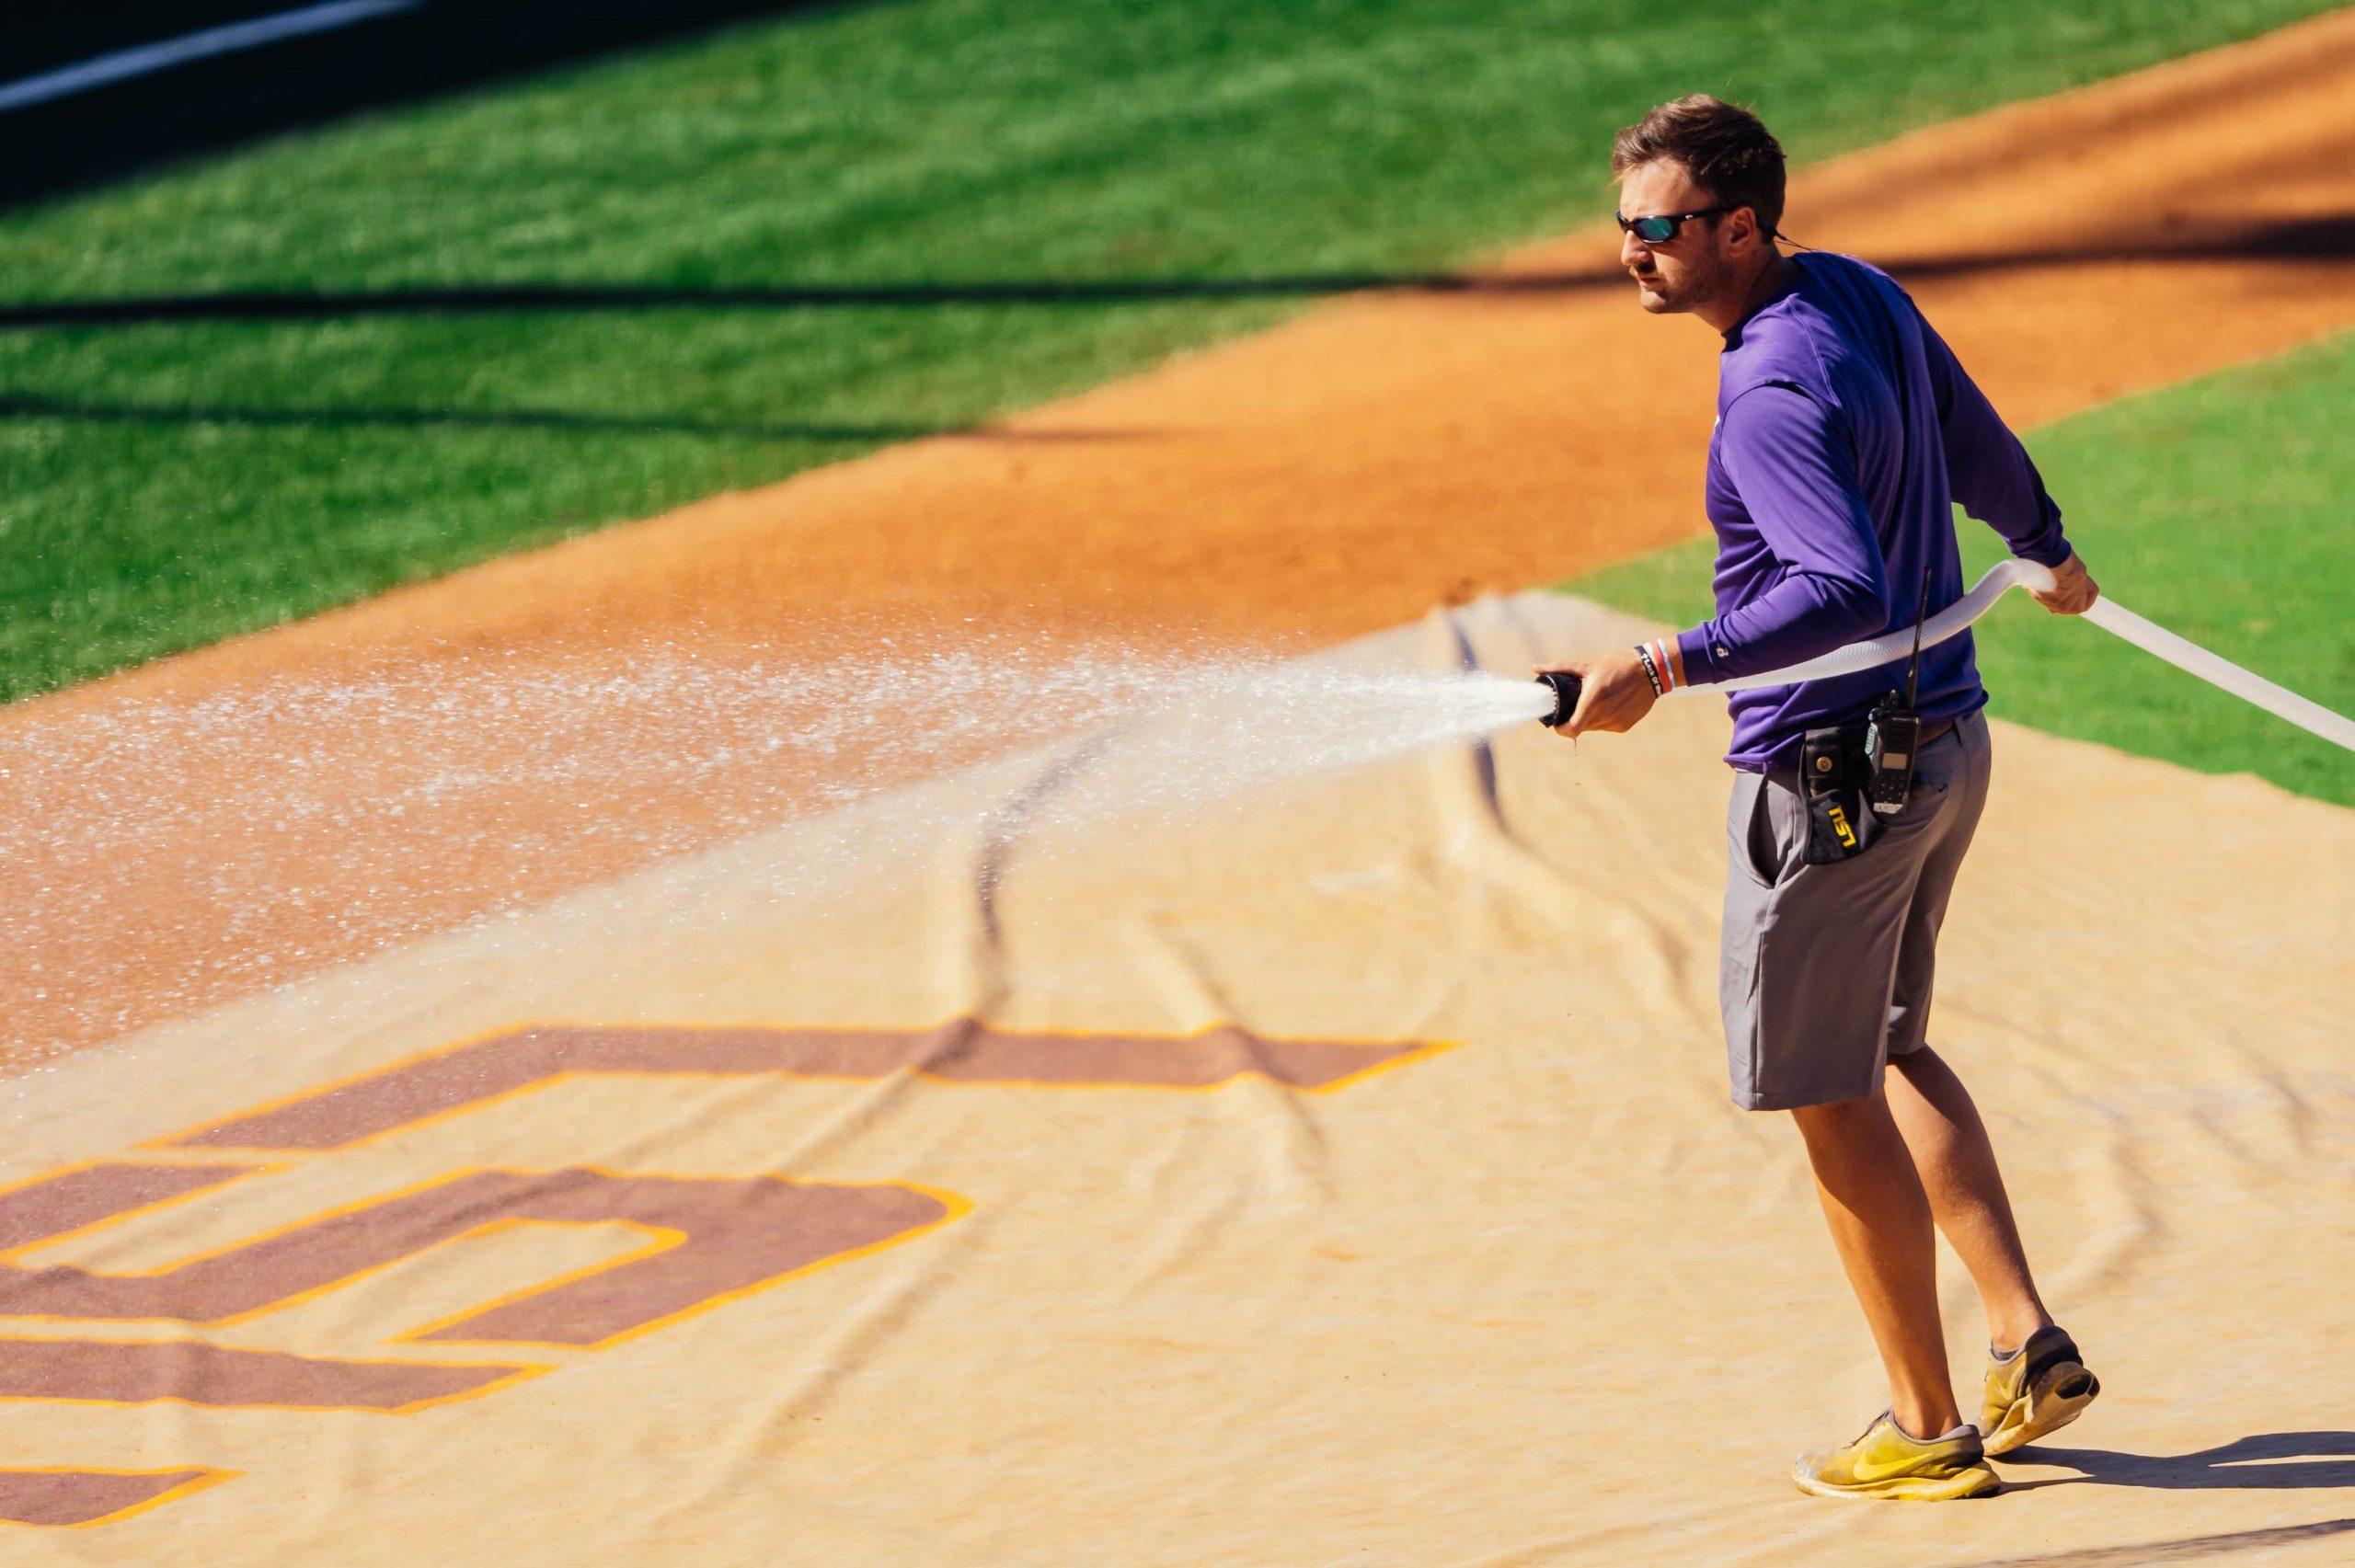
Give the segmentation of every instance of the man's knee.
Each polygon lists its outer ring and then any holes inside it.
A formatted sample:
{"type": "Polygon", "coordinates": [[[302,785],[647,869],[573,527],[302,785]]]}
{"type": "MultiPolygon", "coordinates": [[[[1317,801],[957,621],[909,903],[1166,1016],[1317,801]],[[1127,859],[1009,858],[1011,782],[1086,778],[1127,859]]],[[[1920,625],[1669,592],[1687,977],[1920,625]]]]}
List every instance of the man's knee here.
{"type": "Polygon", "coordinates": [[[1883,1095],[1878,1091],[1867,1096],[1794,1108],[1790,1113],[1803,1138],[1811,1148],[1851,1146],[1861,1141],[1878,1140],[1890,1121],[1883,1095]]]}
{"type": "Polygon", "coordinates": [[[1888,1068],[1909,1087],[1926,1097],[1934,1097],[1947,1085],[1959,1086],[1959,1077],[1930,1046],[1924,1045],[1901,1054],[1892,1054],[1888,1059],[1888,1068]]]}

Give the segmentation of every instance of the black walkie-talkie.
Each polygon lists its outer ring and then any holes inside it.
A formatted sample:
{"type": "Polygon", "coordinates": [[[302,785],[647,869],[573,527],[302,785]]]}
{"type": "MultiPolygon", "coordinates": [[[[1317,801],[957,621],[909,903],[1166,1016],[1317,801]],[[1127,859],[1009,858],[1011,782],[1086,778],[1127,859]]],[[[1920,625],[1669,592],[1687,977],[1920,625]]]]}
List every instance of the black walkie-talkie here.
{"type": "Polygon", "coordinates": [[[1871,811],[1885,818],[1899,813],[1909,797],[1921,726],[1916,704],[1923,629],[1928,615],[1927,594],[1930,584],[1932,558],[1926,556],[1917,604],[1916,629],[1904,694],[1890,691],[1870,712],[1867,733],[1867,751],[1869,770],[1866,794],[1871,811]]]}

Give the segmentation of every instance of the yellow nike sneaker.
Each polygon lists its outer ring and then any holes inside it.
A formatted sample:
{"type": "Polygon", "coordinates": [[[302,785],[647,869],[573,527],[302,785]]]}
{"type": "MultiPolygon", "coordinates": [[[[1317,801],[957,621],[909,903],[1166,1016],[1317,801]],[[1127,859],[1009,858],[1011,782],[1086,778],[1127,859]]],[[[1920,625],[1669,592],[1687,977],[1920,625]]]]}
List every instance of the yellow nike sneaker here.
{"type": "Polygon", "coordinates": [[[1802,1492],[1827,1496],[1929,1501],[1980,1497],[1999,1492],[2002,1482],[1985,1462],[1979,1430],[1966,1424],[1935,1439],[1920,1440],[1904,1432],[1885,1412],[1854,1443],[1832,1452],[1804,1454],[1794,1466],[1793,1480],[1802,1492]]]}
{"type": "Polygon", "coordinates": [[[1984,1415],[1980,1425],[1987,1455],[1999,1455],[2012,1451],[2074,1421],[2099,1392],[2100,1383],[2083,1364],[2078,1347],[2065,1332],[2054,1325],[2037,1330],[2021,1347],[2006,1357],[1992,1357],[1986,1378],[1984,1415]]]}

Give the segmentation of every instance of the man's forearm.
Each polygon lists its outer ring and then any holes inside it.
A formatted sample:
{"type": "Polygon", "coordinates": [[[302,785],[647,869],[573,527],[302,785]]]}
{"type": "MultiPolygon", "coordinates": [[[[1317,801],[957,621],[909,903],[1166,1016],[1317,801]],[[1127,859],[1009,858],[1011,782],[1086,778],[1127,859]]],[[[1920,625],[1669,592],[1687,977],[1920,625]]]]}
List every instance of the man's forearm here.
{"type": "Polygon", "coordinates": [[[1782,668],[1811,658],[1886,629],[1890,608],[1873,587],[1815,574],[1793,573],[1754,601],[1667,639],[1679,684],[1706,684],[1782,668]]]}

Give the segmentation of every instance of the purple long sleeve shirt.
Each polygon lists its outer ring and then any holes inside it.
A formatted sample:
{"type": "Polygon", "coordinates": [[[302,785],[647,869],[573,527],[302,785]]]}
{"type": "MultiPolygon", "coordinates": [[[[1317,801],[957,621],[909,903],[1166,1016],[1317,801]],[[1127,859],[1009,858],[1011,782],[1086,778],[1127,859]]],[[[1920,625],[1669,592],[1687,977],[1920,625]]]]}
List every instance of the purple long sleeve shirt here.
{"type": "MultiPolygon", "coordinates": [[[[1955,501],[2003,535],[2016,555],[2056,567],[2070,553],[2058,513],[2027,452],[1904,292],[1881,270],[1845,256],[1813,252],[1797,255],[1798,279],[1724,336],[1716,428],[1706,464],[1706,509],[1719,543],[1713,580],[1717,615],[1677,638],[1686,680],[1699,685],[1786,666],[1917,622],[1924,559],[1929,563],[1928,607],[1933,613],[1962,596],[1962,570],[1951,509],[1955,501]]],[[[1794,765],[1804,730],[1861,718],[1884,692],[1903,686],[1903,661],[1854,675],[1732,692],[1733,741],[1726,761],[1738,768],[1764,772],[1794,765]]],[[[1968,631],[1922,654],[1918,709],[1926,720],[1962,716],[1986,703],[1968,631]]]]}

